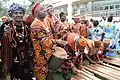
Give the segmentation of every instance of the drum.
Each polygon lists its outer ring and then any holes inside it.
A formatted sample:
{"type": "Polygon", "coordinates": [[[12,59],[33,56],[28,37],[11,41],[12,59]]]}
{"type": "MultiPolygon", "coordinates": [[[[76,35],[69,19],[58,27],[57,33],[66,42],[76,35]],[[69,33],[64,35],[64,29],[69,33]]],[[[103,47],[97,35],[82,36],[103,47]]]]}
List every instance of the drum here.
{"type": "Polygon", "coordinates": [[[53,54],[50,59],[48,65],[48,67],[49,71],[53,72],[57,72],[61,65],[67,58],[67,53],[64,49],[60,47],[56,47],[54,52],[53,53],[53,54]]]}
{"type": "Polygon", "coordinates": [[[104,39],[103,43],[105,48],[107,48],[108,47],[110,43],[110,39],[104,39]]]}

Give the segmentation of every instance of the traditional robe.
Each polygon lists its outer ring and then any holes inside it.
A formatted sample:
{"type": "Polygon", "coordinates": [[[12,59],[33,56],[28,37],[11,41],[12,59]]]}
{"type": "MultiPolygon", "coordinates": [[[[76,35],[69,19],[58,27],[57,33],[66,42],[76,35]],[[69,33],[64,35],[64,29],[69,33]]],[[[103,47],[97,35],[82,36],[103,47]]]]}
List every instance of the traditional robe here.
{"type": "Polygon", "coordinates": [[[35,62],[34,67],[34,74],[33,72],[34,76],[38,79],[36,80],[45,80],[47,75],[48,69],[48,61],[52,54],[52,47],[54,42],[53,37],[51,32],[47,32],[46,30],[50,30],[50,26],[49,28],[44,21],[42,22],[36,18],[35,19],[31,25],[31,37],[34,49],[34,56],[35,54],[34,60],[34,64],[35,62]]]}
{"type": "Polygon", "coordinates": [[[28,62],[29,54],[28,56],[29,42],[29,25],[28,27],[24,21],[23,20],[22,25],[17,25],[14,23],[12,22],[14,21],[10,21],[5,23],[1,26],[1,36],[0,36],[2,41],[2,45],[1,54],[3,54],[2,57],[3,67],[4,65],[3,70],[5,70],[5,74],[7,71],[7,73],[11,73],[11,80],[13,77],[20,78],[22,80],[27,79],[31,79],[30,76],[30,70],[29,72],[30,68],[29,70],[30,66],[27,64],[29,64],[28,62]],[[8,27],[10,28],[6,30],[5,28],[6,28],[8,27]]]}

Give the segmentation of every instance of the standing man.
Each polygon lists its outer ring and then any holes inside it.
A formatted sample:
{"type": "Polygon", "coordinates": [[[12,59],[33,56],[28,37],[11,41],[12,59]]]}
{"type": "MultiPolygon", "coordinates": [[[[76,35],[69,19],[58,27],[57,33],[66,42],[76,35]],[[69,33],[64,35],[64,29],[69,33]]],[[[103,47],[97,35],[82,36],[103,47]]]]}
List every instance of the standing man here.
{"type": "Polygon", "coordinates": [[[15,4],[13,4],[9,7],[8,14],[11,19],[11,20],[3,24],[0,28],[0,34],[1,48],[1,52],[2,56],[1,57],[3,65],[2,64],[3,68],[2,66],[2,71],[4,74],[4,76],[8,74],[9,72],[11,75],[11,80],[15,79],[26,80],[32,80],[31,76],[30,75],[30,69],[28,61],[29,57],[28,51],[29,47],[29,35],[30,37],[29,32],[30,34],[29,30],[29,26],[27,26],[25,22],[24,23],[23,19],[25,12],[25,10],[21,5],[17,4],[13,3],[15,4]]]}
{"type": "Polygon", "coordinates": [[[70,28],[72,33],[75,33],[80,34],[80,26],[81,28],[80,20],[80,16],[79,15],[75,15],[73,18],[74,22],[74,24],[72,24],[70,28]]]}
{"type": "Polygon", "coordinates": [[[46,24],[47,22],[48,27],[50,27],[54,36],[57,36],[57,34],[59,30],[60,27],[59,20],[55,15],[54,13],[54,9],[52,5],[49,5],[47,8],[47,15],[45,19],[46,24]]]}
{"type": "Polygon", "coordinates": [[[34,70],[33,73],[34,77],[38,80],[46,80],[46,78],[48,71],[48,61],[52,54],[52,44],[53,46],[52,38],[52,34],[49,28],[46,24],[45,20],[44,19],[46,16],[45,8],[39,4],[40,5],[35,14],[35,20],[32,22],[31,27],[31,37],[33,45],[34,51],[34,64],[35,62],[34,66],[34,70]]]}
{"type": "Polygon", "coordinates": [[[70,26],[66,19],[66,16],[64,12],[61,12],[59,15],[61,23],[60,32],[61,37],[65,36],[66,34],[70,32],[70,26]]]}
{"type": "Polygon", "coordinates": [[[61,23],[62,21],[63,29],[68,30],[69,30],[69,25],[66,19],[66,16],[64,12],[61,12],[59,15],[60,19],[61,23]]]}
{"type": "MultiPolygon", "coordinates": [[[[109,40],[110,43],[108,47],[107,46],[108,50],[112,49],[116,49],[116,42],[115,37],[117,37],[113,35],[115,35],[115,31],[116,27],[114,23],[112,22],[113,18],[113,16],[109,16],[108,19],[103,28],[104,33],[105,33],[103,41],[108,40],[109,40]]],[[[112,57],[117,56],[115,55],[117,54],[112,51],[108,51],[110,52],[106,52],[105,56],[110,57],[112,57]]]]}
{"type": "Polygon", "coordinates": [[[104,25],[103,30],[105,34],[105,37],[103,38],[108,39],[113,39],[114,38],[115,28],[115,24],[111,21],[113,20],[113,16],[109,16],[107,21],[104,25]]]}
{"type": "Polygon", "coordinates": [[[47,25],[52,28],[55,26],[55,22],[54,13],[54,9],[52,5],[49,5],[47,8],[47,15],[45,19],[47,21],[47,25]]]}

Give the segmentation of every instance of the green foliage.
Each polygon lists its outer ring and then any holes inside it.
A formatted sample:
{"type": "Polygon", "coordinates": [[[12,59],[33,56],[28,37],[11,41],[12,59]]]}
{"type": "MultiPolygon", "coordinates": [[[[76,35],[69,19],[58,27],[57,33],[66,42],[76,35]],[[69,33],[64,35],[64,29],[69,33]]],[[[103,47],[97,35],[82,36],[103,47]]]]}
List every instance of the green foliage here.
{"type": "MultiPolygon", "coordinates": [[[[35,2],[37,0],[28,0],[31,2],[35,2]]],[[[43,2],[45,0],[39,0],[39,2],[43,2]]]]}
{"type": "Polygon", "coordinates": [[[7,16],[7,8],[2,6],[4,5],[2,1],[0,1],[0,17],[5,16],[7,16]]]}

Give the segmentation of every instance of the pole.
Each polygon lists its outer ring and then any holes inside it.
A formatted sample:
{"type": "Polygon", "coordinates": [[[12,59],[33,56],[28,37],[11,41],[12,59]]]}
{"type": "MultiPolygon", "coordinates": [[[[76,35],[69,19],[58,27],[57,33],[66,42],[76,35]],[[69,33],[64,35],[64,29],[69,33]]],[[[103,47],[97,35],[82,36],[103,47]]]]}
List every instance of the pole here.
{"type": "Polygon", "coordinates": [[[72,0],[67,0],[68,2],[68,9],[67,7],[68,15],[68,22],[71,23],[72,21],[72,0]]]}

